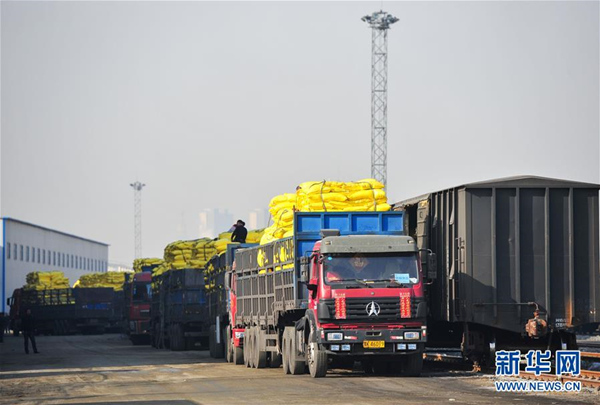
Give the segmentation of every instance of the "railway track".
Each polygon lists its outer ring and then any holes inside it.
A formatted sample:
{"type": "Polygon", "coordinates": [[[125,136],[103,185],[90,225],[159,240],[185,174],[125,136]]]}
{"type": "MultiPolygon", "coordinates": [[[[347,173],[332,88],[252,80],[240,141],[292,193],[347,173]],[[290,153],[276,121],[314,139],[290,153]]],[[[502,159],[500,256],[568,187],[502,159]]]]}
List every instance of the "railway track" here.
{"type": "Polygon", "coordinates": [[[581,370],[580,375],[576,376],[565,375],[559,376],[548,374],[542,374],[538,376],[533,373],[522,371],[519,373],[519,377],[525,379],[529,380],[548,381],[559,381],[564,383],[568,381],[577,382],[581,382],[582,386],[595,389],[600,391],[600,372],[597,371],[581,370]]]}
{"type": "Polygon", "coordinates": [[[583,340],[585,341],[577,341],[577,345],[581,348],[583,347],[600,349],[600,341],[587,341],[583,340]]]}
{"type": "MultiPolygon", "coordinates": [[[[542,374],[538,376],[533,373],[521,370],[518,377],[529,380],[548,381],[559,381],[564,383],[568,381],[577,382],[581,382],[582,386],[600,391],[600,371],[585,370],[581,370],[579,376],[564,375],[558,376],[551,374],[542,374]]],[[[454,364],[467,363],[460,354],[455,351],[436,350],[424,353],[424,360],[439,363],[452,363],[454,364]]],[[[600,353],[596,352],[581,352],[581,359],[593,362],[600,362],[600,353]]],[[[600,348],[600,342],[593,342],[598,344],[597,348],[600,348]]],[[[491,369],[484,372],[493,372],[491,369]]],[[[482,371],[480,368],[478,371],[482,371]]]]}

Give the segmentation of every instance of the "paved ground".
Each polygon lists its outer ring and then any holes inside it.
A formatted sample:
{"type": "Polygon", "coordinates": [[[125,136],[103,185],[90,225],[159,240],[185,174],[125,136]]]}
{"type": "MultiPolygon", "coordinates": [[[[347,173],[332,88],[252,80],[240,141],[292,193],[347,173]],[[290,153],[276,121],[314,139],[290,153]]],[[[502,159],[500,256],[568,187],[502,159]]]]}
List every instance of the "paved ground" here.
{"type": "Polygon", "coordinates": [[[313,379],[308,376],[285,376],[281,369],[249,369],[209,358],[207,351],[183,352],[158,351],[148,346],[131,346],[128,340],[118,335],[95,336],[38,337],[38,344],[41,354],[23,354],[22,339],[8,336],[0,346],[0,404],[15,404],[97,404],[102,403],[153,404],[281,404],[388,404],[409,403],[420,404],[443,403],[491,404],[502,403],[599,403],[600,396],[594,393],[530,395],[495,393],[492,378],[461,371],[450,372],[429,367],[421,378],[379,377],[366,376],[358,371],[335,370],[322,379],[313,379]]]}

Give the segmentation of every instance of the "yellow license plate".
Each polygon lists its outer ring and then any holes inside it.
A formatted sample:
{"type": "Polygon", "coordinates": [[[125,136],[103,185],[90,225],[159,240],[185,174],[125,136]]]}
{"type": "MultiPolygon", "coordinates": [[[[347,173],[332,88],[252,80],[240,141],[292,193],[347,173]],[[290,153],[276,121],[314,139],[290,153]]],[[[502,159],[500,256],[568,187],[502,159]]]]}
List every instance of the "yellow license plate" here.
{"type": "Polygon", "coordinates": [[[368,340],[363,342],[363,347],[365,348],[376,349],[385,348],[385,341],[372,341],[368,340]]]}

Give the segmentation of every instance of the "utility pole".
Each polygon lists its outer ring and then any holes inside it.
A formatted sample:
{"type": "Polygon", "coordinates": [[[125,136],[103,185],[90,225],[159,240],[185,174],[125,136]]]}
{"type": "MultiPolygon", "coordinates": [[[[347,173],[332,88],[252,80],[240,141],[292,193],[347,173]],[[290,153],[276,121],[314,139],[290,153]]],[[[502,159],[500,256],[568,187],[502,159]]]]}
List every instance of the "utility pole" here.
{"type": "Polygon", "coordinates": [[[399,19],[390,14],[381,10],[370,15],[362,17],[362,21],[367,22],[372,30],[372,73],[371,82],[372,84],[371,105],[371,176],[375,179],[386,185],[387,181],[387,31],[393,23],[397,22],[399,19]]]}
{"type": "Polygon", "coordinates": [[[141,221],[141,195],[142,189],[145,185],[138,181],[129,185],[134,189],[134,242],[135,250],[134,254],[136,259],[141,258],[142,254],[142,244],[141,221]]]}

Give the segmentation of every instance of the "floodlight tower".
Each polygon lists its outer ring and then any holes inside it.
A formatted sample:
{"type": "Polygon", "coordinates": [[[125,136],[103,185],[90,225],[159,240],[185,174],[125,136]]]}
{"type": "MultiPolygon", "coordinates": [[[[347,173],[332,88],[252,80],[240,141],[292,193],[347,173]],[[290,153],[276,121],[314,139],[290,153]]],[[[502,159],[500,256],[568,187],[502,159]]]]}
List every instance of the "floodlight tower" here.
{"type": "Polygon", "coordinates": [[[372,30],[372,92],[371,97],[372,101],[371,108],[371,176],[385,185],[387,182],[387,31],[393,23],[397,22],[399,19],[388,13],[381,10],[370,15],[362,17],[362,20],[368,23],[372,30]]]}
{"type": "Polygon", "coordinates": [[[142,245],[141,222],[141,194],[142,188],[146,185],[138,181],[129,185],[134,189],[134,234],[135,258],[141,258],[142,254],[142,245]]]}

